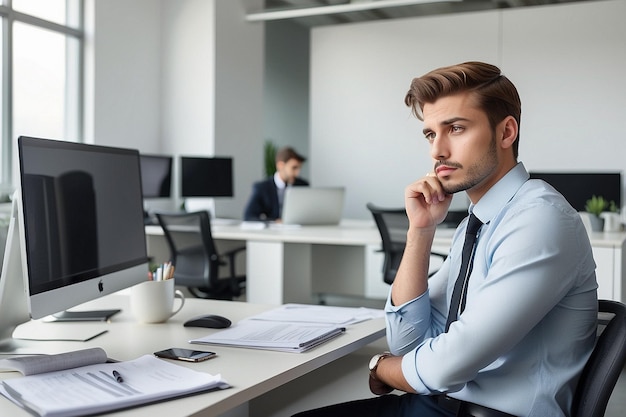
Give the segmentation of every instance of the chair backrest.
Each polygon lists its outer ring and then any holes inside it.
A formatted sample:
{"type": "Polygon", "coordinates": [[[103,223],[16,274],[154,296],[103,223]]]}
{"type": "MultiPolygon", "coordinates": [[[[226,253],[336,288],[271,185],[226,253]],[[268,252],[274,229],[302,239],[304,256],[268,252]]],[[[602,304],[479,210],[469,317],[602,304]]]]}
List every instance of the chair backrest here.
{"type": "Polygon", "coordinates": [[[626,305],[616,301],[599,300],[598,337],[595,347],[584,369],[578,384],[573,404],[572,417],[600,417],[604,416],[607,404],[626,362],[626,305]]]}
{"type": "Polygon", "coordinates": [[[406,243],[406,234],[408,230],[409,222],[404,208],[381,208],[371,203],[367,203],[367,207],[372,214],[380,234],[382,242],[382,250],[385,256],[383,266],[383,278],[384,282],[391,284],[395,278],[396,273],[403,254],[406,243]]]}
{"type": "Polygon", "coordinates": [[[206,210],[187,213],[157,213],[156,215],[163,230],[170,250],[172,264],[175,266],[175,277],[177,285],[196,287],[211,288],[213,280],[218,280],[219,256],[212,237],[209,214],[206,210]]]}

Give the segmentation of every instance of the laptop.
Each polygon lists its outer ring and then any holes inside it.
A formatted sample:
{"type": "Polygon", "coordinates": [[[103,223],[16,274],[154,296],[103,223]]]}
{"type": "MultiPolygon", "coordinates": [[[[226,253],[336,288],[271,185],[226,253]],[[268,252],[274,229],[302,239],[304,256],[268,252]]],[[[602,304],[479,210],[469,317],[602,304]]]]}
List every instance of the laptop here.
{"type": "Polygon", "coordinates": [[[345,194],[345,187],[313,187],[298,186],[294,187],[288,187],[285,191],[282,214],[282,224],[315,225],[336,225],[340,222],[343,210],[345,194]]]}

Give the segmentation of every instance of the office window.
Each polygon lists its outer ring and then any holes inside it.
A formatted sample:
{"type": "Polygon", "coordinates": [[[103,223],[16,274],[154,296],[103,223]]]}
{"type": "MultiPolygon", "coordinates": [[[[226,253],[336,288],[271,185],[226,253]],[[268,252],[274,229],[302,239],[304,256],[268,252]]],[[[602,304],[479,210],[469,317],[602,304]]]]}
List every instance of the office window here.
{"type": "Polygon", "coordinates": [[[82,142],[82,55],[84,35],[82,20],[82,0],[5,0],[0,7],[1,23],[3,27],[1,40],[3,73],[0,128],[2,133],[0,152],[0,195],[11,191],[17,179],[17,138],[22,135],[82,142]]]}
{"type": "Polygon", "coordinates": [[[12,6],[15,11],[63,25],[67,24],[66,16],[67,12],[66,0],[12,0],[12,6]]]}

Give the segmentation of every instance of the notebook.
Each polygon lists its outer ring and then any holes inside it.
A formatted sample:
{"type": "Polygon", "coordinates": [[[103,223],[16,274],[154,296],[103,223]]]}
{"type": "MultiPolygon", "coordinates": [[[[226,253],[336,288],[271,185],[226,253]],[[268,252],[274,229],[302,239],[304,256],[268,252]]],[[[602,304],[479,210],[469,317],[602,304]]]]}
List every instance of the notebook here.
{"type": "Polygon", "coordinates": [[[345,194],[345,187],[307,187],[300,186],[296,187],[288,187],[285,191],[282,214],[282,224],[317,225],[335,225],[340,222],[343,210],[345,194]]]}

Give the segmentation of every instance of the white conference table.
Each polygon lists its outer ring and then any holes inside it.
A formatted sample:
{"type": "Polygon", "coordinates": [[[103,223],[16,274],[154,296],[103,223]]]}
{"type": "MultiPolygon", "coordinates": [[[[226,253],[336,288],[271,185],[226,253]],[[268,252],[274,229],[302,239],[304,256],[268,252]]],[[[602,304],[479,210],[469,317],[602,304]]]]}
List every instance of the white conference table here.
{"type": "MultiPolygon", "coordinates": [[[[76,309],[123,308],[122,312],[114,315],[109,323],[35,323],[48,328],[88,325],[95,331],[103,329],[107,332],[87,342],[53,341],[39,341],[26,343],[31,352],[57,353],[101,346],[110,357],[119,360],[130,360],[165,348],[178,347],[217,352],[218,357],[205,362],[197,363],[174,362],[179,365],[214,374],[220,374],[233,388],[157,403],[107,414],[122,417],[182,416],[199,415],[207,417],[221,416],[225,413],[229,416],[248,416],[248,402],[334,361],[339,361],[345,356],[384,336],[385,328],[384,319],[375,319],[348,326],[344,334],[305,353],[288,353],[239,348],[189,344],[188,340],[204,336],[217,330],[201,328],[187,328],[183,326],[184,320],[203,314],[219,314],[227,317],[235,323],[242,319],[276,306],[215,300],[187,299],[184,308],[165,324],[137,324],[129,310],[127,294],[119,293],[86,304],[76,309]]],[[[0,416],[23,417],[31,415],[0,395],[0,416]]],[[[0,373],[0,380],[22,376],[17,372],[0,373]]]]}
{"type": "MultiPolygon", "coordinates": [[[[218,244],[239,245],[245,240],[246,248],[245,268],[247,279],[246,297],[248,301],[258,303],[281,304],[287,302],[316,303],[315,295],[333,294],[385,300],[390,287],[382,281],[383,256],[380,235],[374,221],[345,219],[337,226],[272,227],[261,229],[244,228],[237,224],[212,224],[212,234],[218,244]]],[[[160,226],[146,226],[148,253],[159,262],[168,260],[169,252],[160,226]]],[[[448,246],[453,229],[444,229],[438,233],[439,245],[448,246]]]]}

